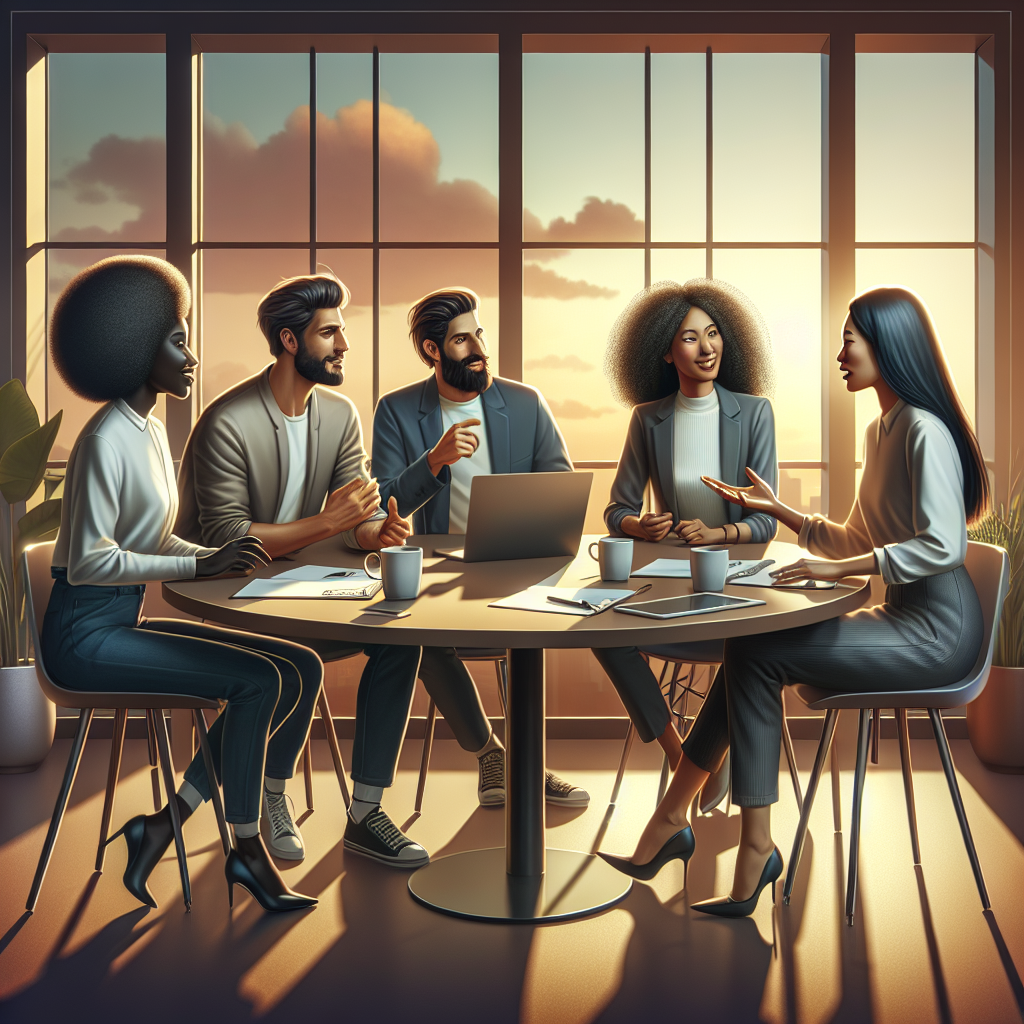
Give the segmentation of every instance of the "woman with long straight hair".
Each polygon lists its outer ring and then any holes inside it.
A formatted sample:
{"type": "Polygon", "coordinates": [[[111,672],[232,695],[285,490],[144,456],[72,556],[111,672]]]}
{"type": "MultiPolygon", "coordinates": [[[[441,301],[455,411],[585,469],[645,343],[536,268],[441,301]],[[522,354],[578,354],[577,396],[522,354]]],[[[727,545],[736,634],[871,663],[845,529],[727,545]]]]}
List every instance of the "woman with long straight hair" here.
{"type": "Polygon", "coordinates": [[[975,662],[984,628],[979,601],[966,568],[967,524],[983,516],[989,505],[988,479],[980,448],[959,398],[929,312],[915,292],[894,286],[866,291],[851,302],[838,361],[849,391],[875,389],[881,414],[866,428],[862,477],[852,512],[844,524],[799,513],[781,502],[766,482],[750,471],[751,487],[734,487],[709,478],[704,482],[730,503],[767,512],[791,528],[811,555],[773,573],[778,581],[837,580],[850,575],[879,574],[887,585],[885,603],[809,626],[726,641],[724,665],[684,743],[684,755],[665,796],[642,835],[632,859],[605,857],[629,875],[693,853],[693,838],[686,816],[691,800],[731,747],[734,802],[741,807],[742,829],[731,895],[693,904],[696,909],[723,917],[751,914],[763,888],[779,879],[784,865],[770,834],[770,807],[777,799],[783,686],[806,682],[825,689],[866,692],[942,686],[961,679],[975,662]]]}

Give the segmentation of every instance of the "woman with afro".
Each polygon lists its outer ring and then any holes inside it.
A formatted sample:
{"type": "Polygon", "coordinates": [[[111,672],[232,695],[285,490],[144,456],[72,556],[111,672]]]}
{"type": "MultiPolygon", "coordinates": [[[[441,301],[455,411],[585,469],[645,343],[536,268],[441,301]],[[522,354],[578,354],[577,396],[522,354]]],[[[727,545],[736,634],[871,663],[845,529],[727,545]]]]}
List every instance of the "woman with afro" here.
{"type": "MultiPolygon", "coordinates": [[[[728,503],[701,481],[705,475],[737,485],[748,482],[748,467],[776,487],[777,467],[773,411],[767,396],[773,391],[774,372],[771,344],[765,321],[751,301],[735,287],[717,279],[697,278],[682,284],[663,280],[633,297],[613,326],[606,351],[605,372],[619,401],[634,408],[604,520],[610,533],[656,543],[672,536],[694,545],[769,542],[778,526],[772,515],[728,503]],[[651,507],[644,513],[644,498],[650,487],[651,507]]],[[[656,679],[637,647],[594,649],[594,654],[614,684],[643,742],[659,741],[673,770],[681,759],[681,742],[656,679]]],[[[662,653],[703,662],[722,662],[722,641],[668,645],[662,653]]],[[[729,786],[727,761],[701,795],[704,811],[718,804],[729,786]]]]}
{"type": "MultiPolygon", "coordinates": [[[[258,830],[265,771],[268,783],[289,778],[305,741],[322,678],[322,664],[316,654],[298,645],[189,621],[140,618],[146,584],[167,580],[247,575],[270,560],[257,539],[248,536],[217,549],[196,546],[171,533],[177,510],[177,490],[164,426],[151,414],[159,394],[188,397],[197,360],[188,345],[189,286],[183,276],[167,262],[150,256],[112,256],[82,271],[65,287],[53,311],[50,340],[53,363],[69,388],[84,399],[104,403],[81,431],[68,461],[61,523],[53,558],[54,585],[40,635],[44,656],[55,679],[69,689],[187,694],[226,701],[226,708],[210,730],[210,748],[222,771],[226,817],[234,826],[235,842],[225,865],[230,894],[241,883],[268,911],[311,907],[317,900],[290,891],[271,860],[258,830]]],[[[173,838],[171,804],[155,814],[131,818],[113,838],[123,834],[129,851],[123,883],[142,903],[157,906],[146,881],[173,838]]],[[[197,754],[173,803],[182,821],[211,794],[202,756],[197,754]]]]}

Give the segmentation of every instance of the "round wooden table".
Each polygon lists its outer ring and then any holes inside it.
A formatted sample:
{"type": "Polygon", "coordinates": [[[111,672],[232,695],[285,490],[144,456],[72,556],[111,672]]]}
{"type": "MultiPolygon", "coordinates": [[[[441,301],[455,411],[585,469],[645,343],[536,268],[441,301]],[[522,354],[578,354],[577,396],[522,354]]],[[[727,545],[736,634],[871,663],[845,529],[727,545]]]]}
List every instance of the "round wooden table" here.
{"type": "MultiPolygon", "coordinates": [[[[408,542],[425,548],[421,596],[408,604],[409,616],[393,620],[364,610],[383,599],[382,593],[370,601],[239,599],[232,596],[249,581],[240,579],[164,582],[163,594],[170,605],[200,617],[258,633],[381,644],[503,648],[510,652],[506,733],[506,847],[471,851],[436,859],[410,876],[409,888],[415,899],[437,910],[474,919],[532,921],[575,918],[608,907],[627,895],[632,881],[588,852],[546,849],[544,836],[545,716],[544,653],[545,648],[593,648],[652,645],[725,638],[774,631],[825,620],[860,607],[868,598],[867,582],[857,577],[832,590],[807,591],[728,586],[725,593],[764,600],[764,605],[670,620],[645,619],[613,610],[587,617],[487,607],[536,583],[573,588],[589,585],[633,590],[646,581],[653,585],[643,600],[691,593],[689,579],[632,580],[627,583],[599,583],[596,563],[585,553],[592,536],[583,537],[578,556],[465,564],[432,556],[435,547],[452,546],[449,536],[419,536],[408,542]]],[[[363,559],[335,538],[305,548],[288,562],[277,561],[257,575],[268,577],[300,564],[354,567],[363,559]]],[[[770,545],[734,545],[729,558],[773,558],[779,566],[794,561],[803,554],[797,546],[773,541],[770,545]]],[[[661,557],[688,559],[689,547],[673,541],[634,544],[634,571],[661,557]]]]}

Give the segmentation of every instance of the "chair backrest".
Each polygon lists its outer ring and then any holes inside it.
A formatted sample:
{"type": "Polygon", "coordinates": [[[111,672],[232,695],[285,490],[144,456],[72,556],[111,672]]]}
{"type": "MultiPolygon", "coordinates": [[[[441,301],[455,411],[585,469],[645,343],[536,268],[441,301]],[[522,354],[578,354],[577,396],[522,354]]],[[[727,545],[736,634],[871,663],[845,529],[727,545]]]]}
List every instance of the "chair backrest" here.
{"type": "Polygon", "coordinates": [[[962,703],[968,703],[976,698],[986,684],[994,654],[996,639],[1004,602],[1008,592],[1010,570],[1008,554],[1002,548],[978,542],[969,542],[964,564],[974,584],[983,613],[984,629],[981,647],[973,671],[965,682],[962,703]]]}
{"type": "Polygon", "coordinates": [[[26,615],[34,652],[37,675],[44,692],[55,685],[46,672],[40,640],[40,631],[52,588],[51,567],[55,541],[32,545],[22,553],[21,566],[26,605],[26,615]]]}

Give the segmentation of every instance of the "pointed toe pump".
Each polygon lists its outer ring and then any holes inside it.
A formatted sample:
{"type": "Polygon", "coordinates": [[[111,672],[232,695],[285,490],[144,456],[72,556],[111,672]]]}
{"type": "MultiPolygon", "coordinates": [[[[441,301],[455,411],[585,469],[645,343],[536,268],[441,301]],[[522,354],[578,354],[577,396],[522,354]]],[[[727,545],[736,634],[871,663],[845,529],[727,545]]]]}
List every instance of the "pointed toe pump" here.
{"type": "Polygon", "coordinates": [[[770,883],[773,905],[775,901],[775,886],[784,869],[781,853],[775,846],[764,867],[754,892],[748,899],[741,901],[732,900],[731,896],[718,897],[692,904],[691,909],[715,916],[732,918],[749,916],[756,907],[762,890],[770,883]]]}
{"type": "Polygon", "coordinates": [[[106,840],[107,846],[123,834],[126,842],[128,856],[123,879],[124,886],[139,902],[156,909],[158,905],[147,885],[148,878],[173,839],[169,816],[164,811],[150,816],[139,815],[130,819],[115,833],[106,840]]]}
{"type": "Polygon", "coordinates": [[[685,885],[685,873],[695,848],[695,841],[691,825],[688,825],[670,837],[654,857],[645,864],[635,864],[630,859],[600,852],[597,854],[609,864],[621,872],[634,878],[645,881],[654,878],[665,864],[674,859],[682,860],[684,865],[684,887],[685,885]]]}
{"type": "Polygon", "coordinates": [[[317,898],[299,894],[289,888],[270,859],[261,837],[257,836],[236,840],[236,846],[230,852],[225,863],[225,874],[228,885],[229,906],[233,907],[234,885],[240,885],[268,912],[282,912],[309,908],[317,904],[317,898]]]}

